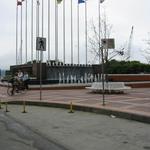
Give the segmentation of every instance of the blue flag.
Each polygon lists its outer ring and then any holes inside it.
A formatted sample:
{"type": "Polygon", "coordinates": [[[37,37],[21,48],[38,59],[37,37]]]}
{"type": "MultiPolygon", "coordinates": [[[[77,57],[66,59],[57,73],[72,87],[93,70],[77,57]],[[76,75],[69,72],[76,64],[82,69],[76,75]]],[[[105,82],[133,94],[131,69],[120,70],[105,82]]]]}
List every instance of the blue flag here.
{"type": "Polygon", "coordinates": [[[100,3],[103,3],[104,1],[105,0],[100,0],[100,3]]]}
{"type": "Polygon", "coordinates": [[[81,3],[85,3],[86,0],[78,0],[79,5],[81,3]]]}

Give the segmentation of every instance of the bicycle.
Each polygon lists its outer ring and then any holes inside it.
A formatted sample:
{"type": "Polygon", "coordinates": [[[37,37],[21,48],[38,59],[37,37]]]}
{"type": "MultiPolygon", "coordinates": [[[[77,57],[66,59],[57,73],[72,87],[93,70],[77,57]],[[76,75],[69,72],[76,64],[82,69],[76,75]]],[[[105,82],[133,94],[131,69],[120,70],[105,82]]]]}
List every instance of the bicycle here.
{"type": "Polygon", "coordinates": [[[23,81],[17,82],[13,80],[15,79],[12,79],[8,81],[8,84],[7,93],[10,97],[11,96],[15,95],[15,93],[26,93],[26,89],[23,81]]]}

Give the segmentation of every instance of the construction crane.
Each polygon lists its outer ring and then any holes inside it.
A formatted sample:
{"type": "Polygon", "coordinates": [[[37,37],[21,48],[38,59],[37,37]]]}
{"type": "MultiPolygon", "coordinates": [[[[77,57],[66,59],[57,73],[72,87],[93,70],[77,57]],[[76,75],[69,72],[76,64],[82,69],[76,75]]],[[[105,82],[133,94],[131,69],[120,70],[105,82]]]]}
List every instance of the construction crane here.
{"type": "Polygon", "coordinates": [[[134,27],[132,26],[130,35],[129,40],[127,51],[126,61],[130,61],[131,57],[131,50],[133,38],[133,31],[134,27]]]}

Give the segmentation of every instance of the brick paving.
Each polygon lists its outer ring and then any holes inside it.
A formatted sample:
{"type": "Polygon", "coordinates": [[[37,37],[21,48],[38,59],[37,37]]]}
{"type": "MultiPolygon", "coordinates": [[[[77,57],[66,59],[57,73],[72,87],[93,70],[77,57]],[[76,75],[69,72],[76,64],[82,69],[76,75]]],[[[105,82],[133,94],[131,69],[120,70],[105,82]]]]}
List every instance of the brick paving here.
{"type": "Polygon", "coordinates": [[[68,105],[72,102],[74,106],[81,106],[98,109],[104,109],[110,111],[124,112],[125,113],[138,115],[144,117],[146,117],[145,116],[149,118],[149,121],[145,121],[150,123],[150,88],[134,88],[132,89],[128,92],[124,94],[106,94],[105,96],[105,100],[106,104],[104,107],[102,104],[102,95],[100,94],[92,93],[85,89],[57,90],[43,90],[42,93],[42,99],[40,102],[40,91],[38,90],[30,90],[25,93],[19,94],[12,96],[8,96],[7,93],[7,87],[0,87],[0,97],[1,101],[21,101],[23,100],[36,102],[51,103],[63,104],[68,105]]]}

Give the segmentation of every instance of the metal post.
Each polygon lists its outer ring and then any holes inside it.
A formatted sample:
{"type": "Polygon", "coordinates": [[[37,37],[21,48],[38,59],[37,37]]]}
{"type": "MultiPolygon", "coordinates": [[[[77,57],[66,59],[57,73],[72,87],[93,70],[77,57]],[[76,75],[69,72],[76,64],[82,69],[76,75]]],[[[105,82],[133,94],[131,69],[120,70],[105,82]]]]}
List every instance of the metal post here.
{"type": "Polygon", "coordinates": [[[40,51],[40,55],[41,53],[40,58],[41,58],[40,61],[40,100],[42,100],[42,51],[40,51]]]}
{"type": "Polygon", "coordinates": [[[85,0],[85,47],[86,61],[86,66],[87,64],[87,60],[88,62],[87,57],[87,2],[85,0]]]}
{"type": "Polygon", "coordinates": [[[50,61],[50,0],[48,0],[48,61],[50,61]]]}
{"type": "Polygon", "coordinates": [[[33,0],[31,0],[31,61],[33,64],[33,0]]]}
{"type": "Polygon", "coordinates": [[[66,56],[65,52],[66,54],[65,50],[66,46],[65,45],[65,27],[66,29],[65,22],[65,0],[63,0],[63,62],[65,65],[65,54],[66,56]]]}
{"type": "Polygon", "coordinates": [[[23,43],[22,36],[22,3],[21,6],[21,20],[20,27],[21,25],[20,30],[20,64],[22,64],[22,41],[23,43]]]}
{"type": "Polygon", "coordinates": [[[55,3],[55,61],[58,61],[58,5],[56,0],[55,3]]]}
{"type": "Polygon", "coordinates": [[[25,56],[26,54],[25,59],[26,64],[28,59],[27,56],[28,56],[27,47],[27,43],[28,45],[27,40],[27,35],[28,37],[27,30],[28,30],[27,23],[28,23],[27,20],[27,8],[28,10],[27,5],[27,0],[26,1],[26,8],[25,12],[26,10],[25,19],[25,56]]]}
{"type": "Polygon", "coordinates": [[[72,6],[72,0],[71,1],[71,64],[73,64],[73,19],[72,6]]]}
{"type": "Polygon", "coordinates": [[[77,31],[78,29],[77,34],[77,38],[78,52],[78,66],[80,63],[80,52],[79,47],[80,49],[79,43],[80,45],[79,40],[79,4],[77,4],[77,31]]]}
{"type": "Polygon", "coordinates": [[[6,101],[5,103],[5,112],[9,112],[8,107],[8,103],[6,101]]]}
{"type": "Polygon", "coordinates": [[[26,108],[26,101],[24,99],[23,104],[23,109],[22,113],[27,113],[26,108]]]}
{"type": "Polygon", "coordinates": [[[100,11],[101,13],[100,6],[101,2],[98,0],[98,4],[99,8],[98,6],[99,18],[99,65],[100,63],[100,51],[101,47],[100,49],[101,41],[101,18],[100,11]]]}
{"type": "MultiPolygon", "coordinates": [[[[44,30],[44,1],[42,0],[42,19],[41,17],[42,21],[42,26],[41,24],[42,28],[42,36],[43,38],[44,30]]],[[[43,51],[41,51],[41,61],[43,61],[43,51]]]]}
{"type": "Polygon", "coordinates": [[[46,38],[41,37],[37,37],[36,42],[36,48],[38,52],[39,50],[40,54],[40,60],[37,67],[39,68],[39,79],[40,85],[39,83],[40,87],[40,100],[42,100],[42,78],[43,80],[42,76],[43,78],[42,73],[42,63],[43,59],[42,61],[43,51],[46,51],[46,38]]]}
{"type": "Polygon", "coordinates": [[[16,65],[18,65],[18,5],[17,3],[16,12],[16,65]]]}
{"type": "MultiPolygon", "coordinates": [[[[39,0],[37,0],[36,13],[36,37],[39,37],[39,4],[40,6],[39,0]]],[[[36,61],[40,62],[39,61],[39,51],[37,51],[36,54],[36,61]]]]}
{"type": "Polygon", "coordinates": [[[0,109],[2,109],[2,103],[0,99],[0,109]]]}
{"type": "Polygon", "coordinates": [[[105,106],[105,93],[104,80],[104,60],[103,47],[101,47],[101,53],[102,59],[101,57],[102,61],[102,94],[103,100],[102,98],[103,102],[103,106],[105,106]]]}

